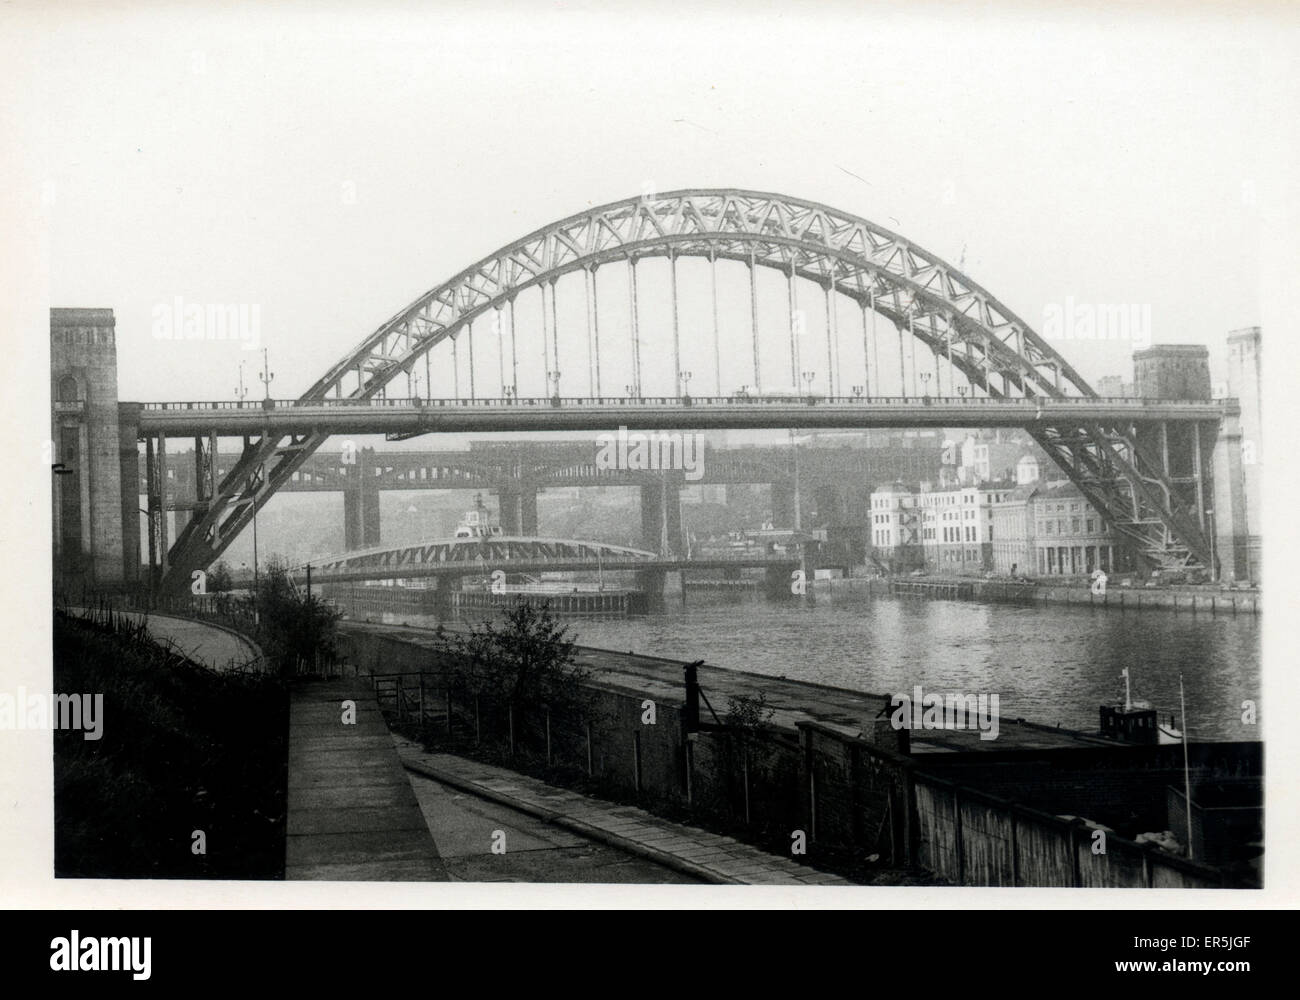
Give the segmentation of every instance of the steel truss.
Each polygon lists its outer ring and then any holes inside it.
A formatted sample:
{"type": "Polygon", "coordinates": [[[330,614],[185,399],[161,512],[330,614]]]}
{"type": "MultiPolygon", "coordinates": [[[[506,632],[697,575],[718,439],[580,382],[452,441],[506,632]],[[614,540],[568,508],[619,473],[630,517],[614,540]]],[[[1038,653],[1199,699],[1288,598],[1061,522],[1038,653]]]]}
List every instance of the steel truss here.
{"type": "MultiPolygon", "coordinates": [[[[649,257],[727,259],[810,280],[882,315],[949,367],[991,396],[1097,396],[1070,364],[1006,306],[950,264],[894,233],[863,219],[816,203],[774,194],[728,189],[678,191],[629,199],[586,211],[538,230],[480,260],[394,314],[314,383],[300,400],[373,398],[440,344],[454,339],[478,317],[512,307],[517,294],[531,287],[550,285],[554,312],[554,283],[566,273],[649,257]]],[[[1202,516],[1189,517],[1164,469],[1124,442],[1117,429],[1085,425],[1074,429],[1035,428],[1035,436],[1118,530],[1134,540],[1139,552],[1155,565],[1209,564],[1202,516]]],[[[191,519],[162,563],[165,590],[187,587],[191,571],[213,562],[260,508],[329,436],[328,427],[307,434],[246,440],[244,454],[191,519]]]]}

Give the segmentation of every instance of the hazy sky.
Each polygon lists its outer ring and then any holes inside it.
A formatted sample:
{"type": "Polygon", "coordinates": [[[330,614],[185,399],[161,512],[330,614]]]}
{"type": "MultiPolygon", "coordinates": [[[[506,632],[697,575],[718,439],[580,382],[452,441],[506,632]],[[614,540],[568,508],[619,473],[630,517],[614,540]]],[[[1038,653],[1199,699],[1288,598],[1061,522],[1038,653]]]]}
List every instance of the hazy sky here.
{"type": "MultiPolygon", "coordinates": [[[[257,304],[280,396],[296,395],[387,317],[464,266],[530,230],[593,205],[657,189],[738,186],[810,198],[878,222],[952,261],[1038,329],[1050,304],[1124,304],[1149,307],[1154,341],[1207,343],[1217,357],[1228,330],[1261,322],[1257,297],[1260,116],[1258,55],[1228,20],[1029,12],[1012,21],[930,8],[911,14],[846,5],[691,7],[663,5],[621,13],[557,4],[508,10],[472,6],[313,14],[288,6],[240,8],[237,18],[179,9],[89,8],[46,22],[33,57],[46,71],[35,128],[45,152],[51,304],[112,307],[117,313],[121,399],[230,398],[239,361],[253,356],[230,342],[160,342],[150,335],[154,305],[173,302],[257,304]]],[[[1086,378],[1131,373],[1131,343],[1064,342],[1057,345],[1086,378]]]]}

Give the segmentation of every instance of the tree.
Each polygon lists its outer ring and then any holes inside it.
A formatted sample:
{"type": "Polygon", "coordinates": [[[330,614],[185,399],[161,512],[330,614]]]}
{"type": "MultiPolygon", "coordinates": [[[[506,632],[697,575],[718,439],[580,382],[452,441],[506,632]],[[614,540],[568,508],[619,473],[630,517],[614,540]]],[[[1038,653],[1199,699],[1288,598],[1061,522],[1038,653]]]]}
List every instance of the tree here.
{"type": "Polygon", "coordinates": [[[220,593],[229,592],[232,588],[232,575],[230,566],[224,560],[220,560],[209,570],[207,578],[207,588],[210,593],[220,593]]]}
{"type": "Polygon", "coordinates": [[[590,672],[576,663],[575,646],[569,636],[569,627],[558,622],[550,612],[548,605],[519,600],[506,614],[501,628],[489,620],[472,627],[467,633],[453,633],[440,626],[437,633],[457,662],[457,681],[475,693],[486,695],[521,710],[546,706],[556,709],[585,707],[583,684],[590,672]]]}
{"type": "Polygon", "coordinates": [[[260,575],[256,593],[256,603],[260,622],[259,639],[266,654],[279,665],[281,672],[291,672],[298,661],[311,662],[318,656],[331,657],[336,651],[336,624],[341,615],[318,599],[299,591],[291,578],[287,564],[282,559],[272,558],[260,575]]]}

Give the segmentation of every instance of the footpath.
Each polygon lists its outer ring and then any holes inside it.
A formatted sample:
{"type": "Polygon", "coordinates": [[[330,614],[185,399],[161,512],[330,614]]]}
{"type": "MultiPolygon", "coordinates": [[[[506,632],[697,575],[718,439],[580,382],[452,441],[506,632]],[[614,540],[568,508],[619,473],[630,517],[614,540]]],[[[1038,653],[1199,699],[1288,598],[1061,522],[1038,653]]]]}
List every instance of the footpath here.
{"type": "Polygon", "coordinates": [[[396,881],[446,881],[447,874],[370,686],[358,678],[339,681],[300,684],[292,691],[290,705],[285,879],[290,880],[396,881]],[[343,702],[355,703],[355,724],[343,724],[343,702]]]}
{"type": "Polygon", "coordinates": [[[768,853],[732,838],[669,821],[635,807],[584,796],[508,770],[458,756],[424,751],[418,744],[395,735],[391,738],[406,769],[482,799],[496,802],[601,843],[610,845],[708,883],[796,886],[852,886],[855,882],[802,865],[791,859],[768,853]]]}

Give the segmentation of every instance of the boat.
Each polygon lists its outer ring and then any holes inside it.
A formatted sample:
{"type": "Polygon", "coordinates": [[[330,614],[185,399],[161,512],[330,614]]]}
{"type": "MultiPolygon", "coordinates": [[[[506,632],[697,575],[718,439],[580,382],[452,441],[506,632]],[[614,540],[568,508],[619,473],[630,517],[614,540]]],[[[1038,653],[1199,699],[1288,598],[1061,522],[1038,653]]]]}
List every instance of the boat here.
{"type": "Polygon", "coordinates": [[[482,494],[477,494],[475,502],[475,507],[467,512],[461,522],[457,525],[453,537],[457,539],[497,537],[501,536],[505,533],[496,521],[494,515],[483,505],[482,494]]]}
{"type": "Polygon", "coordinates": [[[1161,722],[1156,711],[1149,702],[1132,700],[1129,668],[1125,667],[1120,675],[1125,681],[1125,698],[1123,707],[1107,705],[1100,706],[1101,731],[1102,735],[1125,742],[1144,744],[1175,744],[1183,741],[1183,733],[1176,725],[1176,721],[1171,715],[1168,724],[1161,722]]]}

